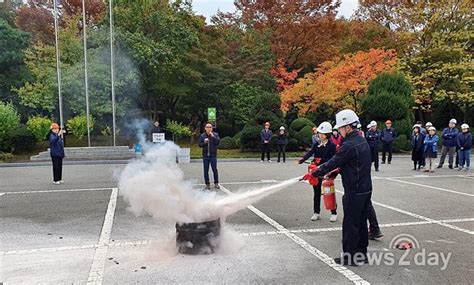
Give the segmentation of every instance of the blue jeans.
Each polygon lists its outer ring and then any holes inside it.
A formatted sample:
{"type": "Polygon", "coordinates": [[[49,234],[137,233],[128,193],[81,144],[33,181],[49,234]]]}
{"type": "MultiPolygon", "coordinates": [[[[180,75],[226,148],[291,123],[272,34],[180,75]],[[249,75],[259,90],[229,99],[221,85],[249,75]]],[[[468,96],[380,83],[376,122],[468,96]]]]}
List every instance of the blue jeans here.
{"type": "Polygon", "coordinates": [[[204,176],[205,182],[206,184],[210,184],[209,171],[209,166],[211,166],[213,172],[214,182],[215,184],[219,183],[217,165],[217,157],[213,156],[215,157],[204,156],[206,157],[203,157],[204,171],[204,176]]]}
{"type": "Polygon", "coordinates": [[[470,166],[470,149],[468,150],[459,150],[459,167],[464,167],[469,168],[470,166]]]}

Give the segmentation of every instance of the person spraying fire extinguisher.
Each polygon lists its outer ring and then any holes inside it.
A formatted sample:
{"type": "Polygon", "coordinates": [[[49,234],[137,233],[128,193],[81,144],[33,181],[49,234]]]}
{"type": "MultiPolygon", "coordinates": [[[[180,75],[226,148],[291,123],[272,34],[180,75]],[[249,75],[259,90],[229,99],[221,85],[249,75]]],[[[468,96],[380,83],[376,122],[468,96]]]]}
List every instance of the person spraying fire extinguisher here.
{"type": "MultiPolygon", "coordinates": [[[[298,162],[301,164],[303,163],[312,156],[314,156],[314,161],[312,162],[316,169],[318,165],[326,162],[331,159],[334,155],[336,151],[336,145],[330,140],[330,136],[332,132],[332,125],[328,122],[322,122],[317,129],[319,141],[312,146],[311,150],[306,153],[298,162]]],[[[309,179],[309,181],[313,188],[314,193],[313,202],[313,214],[311,218],[312,222],[320,219],[320,209],[322,190],[322,183],[321,178],[314,178],[317,182],[315,186],[309,179]]],[[[335,206],[331,211],[330,221],[333,222],[337,221],[337,211],[335,206]]],[[[308,171],[311,166],[311,164],[308,168],[308,171]]]]}
{"type": "MultiPolygon", "coordinates": [[[[367,259],[367,250],[369,237],[367,225],[368,213],[372,192],[371,165],[371,155],[370,148],[366,140],[358,134],[357,126],[360,122],[356,113],[349,109],[340,111],[336,115],[336,127],[340,133],[344,138],[342,144],[334,156],[328,161],[320,165],[316,171],[310,175],[317,177],[326,176],[333,178],[332,170],[339,168],[340,170],[344,192],[342,199],[344,214],[342,229],[342,245],[343,251],[340,257],[333,258],[336,264],[357,266],[366,263],[367,259]]],[[[303,179],[309,178],[307,173],[303,179]]]]}

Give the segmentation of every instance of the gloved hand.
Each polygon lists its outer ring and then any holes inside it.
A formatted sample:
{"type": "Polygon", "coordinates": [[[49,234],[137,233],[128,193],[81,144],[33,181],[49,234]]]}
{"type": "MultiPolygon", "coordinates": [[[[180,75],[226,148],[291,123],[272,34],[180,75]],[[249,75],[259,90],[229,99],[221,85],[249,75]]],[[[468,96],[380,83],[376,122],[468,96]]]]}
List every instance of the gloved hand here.
{"type": "Polygon", "coordinates": [[[303,164],[305,161],[303,158],[299,160],[298,163],[299,164],[303,164]]]}

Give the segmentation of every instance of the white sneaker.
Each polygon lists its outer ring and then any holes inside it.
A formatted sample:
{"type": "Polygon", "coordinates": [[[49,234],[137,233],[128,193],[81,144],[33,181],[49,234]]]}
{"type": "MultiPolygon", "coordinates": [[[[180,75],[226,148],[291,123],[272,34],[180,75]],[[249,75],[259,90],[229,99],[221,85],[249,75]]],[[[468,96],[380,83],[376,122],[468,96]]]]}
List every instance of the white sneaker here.
{"type": "Polygon", "coordinates": [[[264,160],[259,161],[262,163],[264,163],[264,160]]]}
{"type": "Polygon", "coordinates": [[[330,217],[330,222],[336,222],[337,220],[337,216],[338,218],[337,214],[331,214],[330,217]]]}
{"type": "Polygon", "coordinates": [[[53,184],[58,185],[61,183],[58,181],[53,181],[53,184]]]}
{"type": "Polygon", "coordinates": [[[60,180],[59,183],[61,183],[61,184],[65,182],[62,180],[60,180]]]}
{"type": "Polygon", "coordinates": [[[315,212],[311,218],[311,221],[315,221],[320,219],[320,215],[316,213],[315,212]]]}
{"type": "Polygon", "coordinates": [[[269,160],[268,159],[268,163],[271,163],[273,161],[269,160]]]}

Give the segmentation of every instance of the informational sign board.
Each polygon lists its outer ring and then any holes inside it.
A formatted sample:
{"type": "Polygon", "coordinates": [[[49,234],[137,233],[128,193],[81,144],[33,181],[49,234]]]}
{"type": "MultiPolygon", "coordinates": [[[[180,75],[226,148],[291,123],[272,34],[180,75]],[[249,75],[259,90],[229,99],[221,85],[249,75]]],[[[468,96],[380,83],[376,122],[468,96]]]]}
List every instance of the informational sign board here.
{"type": "Polygon", "coordinates": [[[155,143],[164,143],[165,141],[165,134],[163,133],[153,133],[152,136],[152,142],[155,143]]]}
{"type": "Polygon", "coordinates": [[[208,121],[211,122],[215,123],[216,122],[217,112],[216,108],[212,107],[209,107],[208,110],[208,121]]]}

